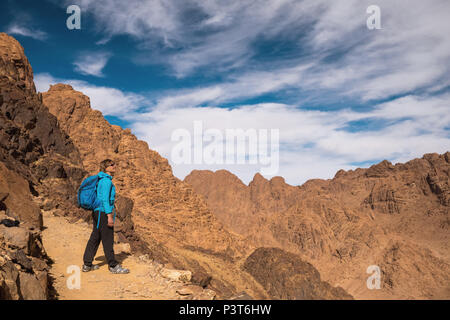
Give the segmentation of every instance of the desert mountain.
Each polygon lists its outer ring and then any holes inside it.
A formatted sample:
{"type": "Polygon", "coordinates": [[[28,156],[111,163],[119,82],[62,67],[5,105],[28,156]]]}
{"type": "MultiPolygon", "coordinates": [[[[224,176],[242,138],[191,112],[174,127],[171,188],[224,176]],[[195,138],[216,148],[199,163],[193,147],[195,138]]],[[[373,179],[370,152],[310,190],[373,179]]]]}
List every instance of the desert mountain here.
{"type": "Polygon", "coordinates": [[[282,177],[275,177],[269,180],[257,173],[247,187],[234,175],[226,170],[210,171],[195,170],[183,180],[193,186],[194,190],[203,196],[208,205],[222,223],[231,230],[244,236],[255,247],[267,246],[276,247],[298,255],[318,269],[323,279],[336,286],[341,286],[356,298],[410,299],[450,298],[449,208],[450,204],[450,153],[441,154],[426,154],[420,159],[415,159],[403,164],[399,163],[394,165],[386,160],[367,169],[339,170],[333,179],[325,180],[318,179],[310,180],[300,186],[293,186],[286,183],[282,177]],[[381,273],[381,289],[368,290],[366,283],[368,277],[367,268],[372,265],[379,266],[381,273]]]}

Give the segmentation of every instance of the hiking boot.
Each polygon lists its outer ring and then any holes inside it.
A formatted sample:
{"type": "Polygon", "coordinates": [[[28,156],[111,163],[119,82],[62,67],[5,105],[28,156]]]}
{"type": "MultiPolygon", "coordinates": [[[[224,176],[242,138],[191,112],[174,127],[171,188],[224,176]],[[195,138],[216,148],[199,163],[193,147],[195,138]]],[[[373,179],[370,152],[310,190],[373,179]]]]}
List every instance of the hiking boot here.
{"type": "Polygon", "coordinates": [[[120,264],[118,264],[114,267],[109,267],[109,271],[112,273],[117,274],[126,274],[130,272],[130,270],[122,267],[120,264]]]}
{"type": "Polygon", "coordinates": [[[82,270],[84,272],[88,272],[90,271],[99,269],[99,266],[98,265],[94,265],[88,266],[84,264],[83,263],[82,270]]]}

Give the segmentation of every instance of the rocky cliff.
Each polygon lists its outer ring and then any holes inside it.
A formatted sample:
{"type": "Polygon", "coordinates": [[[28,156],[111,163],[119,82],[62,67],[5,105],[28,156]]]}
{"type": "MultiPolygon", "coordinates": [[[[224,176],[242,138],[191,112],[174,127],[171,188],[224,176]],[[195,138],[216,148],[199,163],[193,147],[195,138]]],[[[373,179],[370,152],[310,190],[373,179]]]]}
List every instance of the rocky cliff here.
{"type": "MultiPolygon", "coordinates": [[[[48,289],[51,282],[48,276],[49,260],[42,245],[41,232],[43,222],[40,208],[33,200],[44,190],[56,189],[65,196],[58,201],[60,207],[69,210],[74,206],[70,200],[84,172],[78,151],[70,139],[59,126],[57,120],[42,103],[42,96],[36,93],[33,78],[33,72],[21,46],[15,39],[0,32],[0,223],[0,286],[0,298],[13,299],[44,299],[49,297],[50,293],[48,289]]],[[[48,200],[57,199],[58,195],[47,191],[51,195],[48,200]]]]}
{"type": "Polygon", "coordinates": [[[297,254],[317,268],[325,280],[336,286],[341,286],[356,298],[403,298],[450,298],[449,202],[450,196],[450,153],[441,154],[426,154],[420,159],[394,165],[386,160],[369,168],[346,171],[339,170],[332,180],[311,180],[300,186],[287,185],[282,177],[277,177],[267,180],[259,174],[255,175],[253,181],[247,186],[231,173],[223,169],[215,172],[195,170],[184,179],[192,185],[195,191],[203,195],[210,208],[227,227],[242,235],[255,246],[273,246],[297,254]],[[381,289],[369,290],[365,284],[369,275],[366,268],[375,264],[381,269],[381,289]]]}
{"type": "Polygon", "coordinates": [[[329,283],[322,281],[319,273],[316,268],[309,263],[304,261],[297,255],[282,250],[278,248],[258,248],[248,257],[242,268],[252,275],[269,293],[274,299],[303,300],[318,300],[322,299],[333,300],[352,299],[352,296],[348,294],[345,290],[339,287],[332,287],[329,283]]]}

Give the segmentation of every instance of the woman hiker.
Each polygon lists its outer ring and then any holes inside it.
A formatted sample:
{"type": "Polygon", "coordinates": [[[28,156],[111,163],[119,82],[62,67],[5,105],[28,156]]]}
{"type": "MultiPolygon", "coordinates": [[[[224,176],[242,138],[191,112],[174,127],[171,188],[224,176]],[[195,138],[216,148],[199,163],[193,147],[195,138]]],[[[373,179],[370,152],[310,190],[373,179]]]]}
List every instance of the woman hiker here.
{"type": "Polygon", "coordinates": [[[115,171],[115,163],[110,159],[105,159],[100,164],[99,178],[97,189],[97,196],[101,203],[100,207],[94,209],[92,213],[93,217],[93,230],[87,243],[83,258],[84,262],[82,269],[83,273],[93,270],[97,270],[100,266],[91,264],[101,241],[103,247],[105,256],[109,266],[109,271],[116,274],[120,274],[129,273],[129,269],[124,268],[116,261],[113,248],[114,238],[114,220],[113,215],[115,195],[115,187],[112,181],[115,171]]]}

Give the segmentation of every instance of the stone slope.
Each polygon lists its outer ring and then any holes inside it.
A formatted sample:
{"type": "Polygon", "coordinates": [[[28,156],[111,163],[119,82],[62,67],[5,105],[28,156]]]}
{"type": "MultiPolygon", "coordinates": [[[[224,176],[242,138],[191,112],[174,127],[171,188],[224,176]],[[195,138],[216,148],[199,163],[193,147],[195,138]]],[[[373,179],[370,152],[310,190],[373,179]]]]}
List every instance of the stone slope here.
{"type": "Polygon", "coordinates": [[[309,263],[302,260],[299,256],[292,253],[286,252],[278,248],[258,248],[248,257],[242,268],[249,273],[268,290],[269,294],[275,299],[302,300],[347,300],[353,298],[345,290],[339,287],[335,288],[328,283],[321,280],[319,272],[309,263]]]}
{"type": "Polygon", "coordinates": [[[280,176],[267,180],[257,173],[248,187],[230,173],[222,170],[216,172],[195,170],[183,180],[194,186],[194,190],[203,195],[209,206],[225,225],[242,234],[255,246],[274,246],[297,254],[314,265],[320,272],[323,278],[332,284],[341,286],[356,298],[449,298],[450,268],[449,232],[450,162],[450,152],[443,154],[427,154],[421,159],[415,159],[403,164],[392,165],[388,160],[368,168],[347,171],[339,170],[333,179],[326,180],[316,179],[308,181],[301,186],[287,185],[280,176]],[[371,265],[377,265],[381,267],[383,283],[382,290],[368,290],[366,286],[367,268],[371,265]],[[245,223],[245,228],[238,229],[236,219],[245,223]],[[410,254],[400,254],[401,259],[392,258],[392,252],[410,254]],[[414,274],[407,282],[405,274],[414,274]]]}

